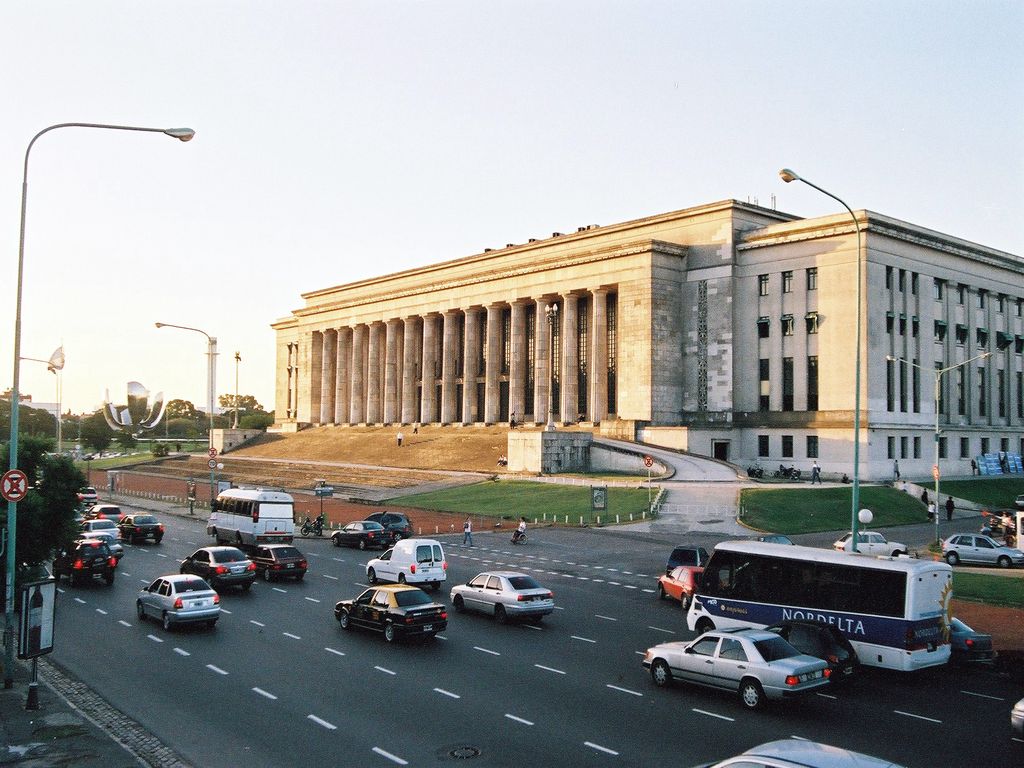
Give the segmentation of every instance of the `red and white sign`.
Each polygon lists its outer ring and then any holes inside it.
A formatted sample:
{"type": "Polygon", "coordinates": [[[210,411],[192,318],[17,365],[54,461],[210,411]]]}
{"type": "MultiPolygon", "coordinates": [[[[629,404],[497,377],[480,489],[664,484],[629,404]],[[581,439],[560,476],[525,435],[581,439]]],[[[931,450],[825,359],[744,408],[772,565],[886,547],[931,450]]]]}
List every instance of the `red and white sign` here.
{"type": "Polygon", "coordinates": [[[646,454],[643,459],[645,466],[649,468],[653,466],[654,461],[652,457],[646,454]]]}
{"type": "Polygon", "coordinates": [[[23,471],[16,469],[12,469],[3,474],[2,478],[0,478],[0,493],[6,501],[17,502],[22,500],[27,493],[28,487],[27,477],[23,471]]]}
{"type": "Polygon", "coordinates": [[[938,465],[933,465],[932,471],[933,479],[938,480],[940,476],[940,472],[939,467],[938,465]]]}
{"type": "Polygon", "coordinates": [[[215,458],[217,455],[217,449],[212,447],[208,450],[208,454],[211,459],[215,458]]]}
{"type": "Polygon", "coordinates": [[[211,458],[208,462],[208,468],[212,470],[217,468],[217,464],[216,460],[211,458]]]}

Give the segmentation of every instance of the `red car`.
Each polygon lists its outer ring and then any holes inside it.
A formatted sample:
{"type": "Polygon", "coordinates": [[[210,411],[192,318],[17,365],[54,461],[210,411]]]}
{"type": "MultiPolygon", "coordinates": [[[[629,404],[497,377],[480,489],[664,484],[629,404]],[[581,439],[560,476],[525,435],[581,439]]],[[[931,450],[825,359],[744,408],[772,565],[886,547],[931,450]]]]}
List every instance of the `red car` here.
{"type": "Polygon", "coordinates": [[[658,580],[658,590],[659,598],[664,599],[671,598],[680,601],[683,611],[688,609],[700,577],[703,572],[703,567],[682,565],[674,568],[667,574],[660,576],[658,580]]]}

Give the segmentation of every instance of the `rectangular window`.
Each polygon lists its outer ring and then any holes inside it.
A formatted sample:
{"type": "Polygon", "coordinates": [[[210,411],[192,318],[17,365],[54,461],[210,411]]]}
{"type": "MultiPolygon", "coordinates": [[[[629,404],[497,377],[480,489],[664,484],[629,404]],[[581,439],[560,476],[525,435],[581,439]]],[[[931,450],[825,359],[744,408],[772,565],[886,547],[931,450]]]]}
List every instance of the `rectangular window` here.
{"type": "Polygon", "coordinates": [[[896,459],[896,436],[887,436],[887,455],[888,459],[896,459]]]}
{"type": "Polygon", "coordinates": [[[809,312],[805,314],[806,329],[807,335],[813,335],[818,333],[818,312],[809,312]]]}
{"type": "Polygon", "coordinates": [[[793,315],[786,314],[781,317],[782,336],[793,336],[794,330],[793,315]]]}
{"type": "Polygon", "coordinates": [[[997,307],[996,308],[998,313],[1005,313],[1006,296],[999,294],[996,299],[997,303],[997,307]]]}
{"type": "Polygon", "coordinates": [[[782,271],[782,293],[792,293],[793,272],[791,271],[782,271]]]}
{"type": "Polygon", "coordinates": [[[817,267],[811,267],[806,270],[807,291],[817,290],[817,284],[818,272],[817,267]]]}
{"type": "Polygon", "coordinates": [[[981,444],[981,454],[990,453],[990,440],[986,437],[982,437],[980,442],[981,444]]]}
{"type": "Polygon", "coordinates": [[[906,289],[906,271],[901,268],[898,272],[898,290],[903,293],[906,289]]]}
{"type": "Polygon", "coordinates": [[[979,309],[983,309],[986,307],[987,291],[984,289],[979,289],[977,296],[977,305],[979,309]]]}
{"type": "Polygon", "coordinates": [[[933,280],[933,298],[936,300],[943,300],[945,291],[945,281],[937,278],[933,280]]]}
{"type": "Polygon", "coordinates": [[[934,323],[934,339],[938,342],[944,342],[946,336],[947,326],[946,322],[937,319],[934,323]]]}
{"type": "Polygon", "coordinates": [[[957,303],[960,305],[964,305],[966,300],[966,287],[962,285],[957,285],[957,303]]]}
{"type": "Polygon", "coordinates": [[[885,269],[885,286],[887,290],[892,290],[893,286],[893,267],[887,266],[885,269]]]}
{"type": "Polygon", "coordinates": [[[1020,317],[1024,316],[1024,300],[1017,298],[1016,301],[1016,316],[1020,317]]]}
{"type": "Polygon", "coordinates": [[[959,440],[960,448],[960,458],[963,459],[969,458],[970,452],[969,438],[965,437],[961,437],[959,440]]]}
{"type": "Polygon", "coordinates": [[[913,458],[917,459],[921,458],[921,439],[918,435],[913,438],[913,458]]]}
{"type": "Polygon", "coordinates": [[[907,364],[905,360],[899,359],[899,392],[900,412],[907,412],[908,391],[907,393],[907,364]]]}
{"type": "Polygon", "coordinates": [[[965,345],[968,337],[968,329],[966,325],[957,323],[955,329],[956,343],[961,346],[965,345]]]}
{"type": "Polygon", "coordinates": [[[961,416],[966,415],[966,398],[965,373],[962,366],[953,371],[956,380],[957,414],[961,416]]]}
{"type": "Polygon", "coordinates": [[[792,435],[782,435],[782,456],[785,458],[793,458],[793,439],[792,435]]]}
{"type": "Polygon", "coordinates": [[[895,318],[893,311],[886,311],[886,329],[887,333],[891,335],[893,333],[895,318]]]}
{"type": "Polygon", "coordinates": [[[980,416],[988,416],[988,411],[987,406],[986,370],[984,366],[979,366],[977,370],[978,376],[978,408],[980,416]]]}
{"type": "Polygon", "coordinates": [[[1016,413],[1018,418],[1024,418],[1024,375],[1020,372],[1015,372],[1016,386],[1016,413]]]}
{"type": "Polygon", "coordinates": [[[906,459],[908,456],[908,438],[904,436],[900,438],[900,458],[906,459]]]}
{"type": "Polygon", "coordinates": [[[1000,438],[1000,450],[1005,453],[1009,450],[1009,439],[1004,437],[1005,438],[1000,438]]]}
{"type": "Polygon", "coordinates": [[[758,338],[769,338],[770,326],[769,317],[763,316],[758,318],[757,324],[758,326],[758,338]]]}
{"type": "Polygon", "coordinates": [[[988,337],[988,330],[984,328],[976,328],[976,337],[977,345],[982,348],[987,347],[988,337]]]}
{"type": "Polygon", "coordinates": [[[807,410],[811,411],[815,411],[819,409],[818,398],[818,356],[808,356],[807,361],[807,410]]]}
{"type": "Polygon", "coordinates": [[[913,413],[920,413],[920,370],[916,363],[916,359],[911,367],[912,383],[912,391],[913,413]]]}
{"type": "Polygon", "coordinates": [[[911,321],[911,334],[912,338],[917,338],[919,334],[919,318],[916,316],[912,316],[911,321]]]}
{"type": "Polygon", "coordinates": [[[895,360],[886,360],[886,391],[887,411],[891,412],[895,410],[895,360]]]}
{"type": "Polygon", "coordinates": [[[917,273],[911,273],[911,291],[912,295],[917,295],[918,291],[918,277],[919,277],[917,273]]]}
{"type": "Polygon", "coordinates": [[[818,447],[818,436],[810,435],[806,439],[806,452],[807,458],[812,458],[814,459],[819,458],[818,447]]]}
{"type": "Polygon", "coordinates": [[[765,458],[769,456],[769,435],[758,435],[757,439],[758,441],[758,458],[765,458]]]}
{"type": "Polygon", "coordinates": [[[769,275],[763,274],[758,276],[759,286],[759,296],[768,296],[768,283],[769,275]]]}
{"type": "Polygon", "coordinates": [[[1007,417],[1006,384],[1006,378],[1005,371],[1000,369],[996,371],[997,381],[997,399],[998,417],[1003,418],[1007,417]]]}
{"type": "Polygon", "coordinates": [[[763,358],[759,360],[759,411],[769,411],[770,378],[770,374],[769,359],[763,358]]]}
{"type": "Polygon", "coordinates": [[[794,402],[793,357],[783,358],[782,365],[782,411],[794,411],[794,402]]]}
{"type": "Polygon", "coordinates": [[[947,443],[947,438],[944,436],[940,436],[939,443],[939,459],[947,459],[947,452],[948,448],[947,443]]]}

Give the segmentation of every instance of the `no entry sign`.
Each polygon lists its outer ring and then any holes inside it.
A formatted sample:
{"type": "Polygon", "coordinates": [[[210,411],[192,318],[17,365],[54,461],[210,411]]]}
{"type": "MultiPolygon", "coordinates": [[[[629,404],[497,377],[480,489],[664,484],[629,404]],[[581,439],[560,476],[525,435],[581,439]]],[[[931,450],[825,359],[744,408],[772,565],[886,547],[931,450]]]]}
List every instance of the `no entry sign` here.
{"type": "Polygon", "coordinates": [[[28,487],[27,477],[23,471],[16,469],[12,469],[3,474],[2,478],[0,478],[0,494],[5,500],[13,502],[21,501],[27,493],[28,487]]]}

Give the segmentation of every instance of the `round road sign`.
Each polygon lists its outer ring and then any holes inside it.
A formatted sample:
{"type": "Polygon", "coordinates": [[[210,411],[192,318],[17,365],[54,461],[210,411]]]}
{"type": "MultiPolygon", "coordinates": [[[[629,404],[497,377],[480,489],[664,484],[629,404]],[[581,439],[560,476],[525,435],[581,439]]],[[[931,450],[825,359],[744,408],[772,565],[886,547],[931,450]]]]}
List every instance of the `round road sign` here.
{"type": "Polygon", "coordinates": [[[654,461],[652,457],[646,454],[643,459],[645,466],[649,468],[653,466],[654,461]]]}
{"type": "Polygon", "coordinates": [[[27,493],[28,488],[27,477],[23,471],[16,469],[12,469],[3,474],[2,478],[0,478],[0,493],[6,501],[17,502],[23,499],[27,493]]]}
{"type": "Polygon", "coordinates": [[[216,460],[211,458],[208,462],[208,468],[212,470],[217,468],[217,464],[216,460]]]}
{"type": "Polygon", "coordinates": [[[208,450],[208,454],[211,459],[216,457],[218,453],[216,448],[211,448],[208,450]]]}

